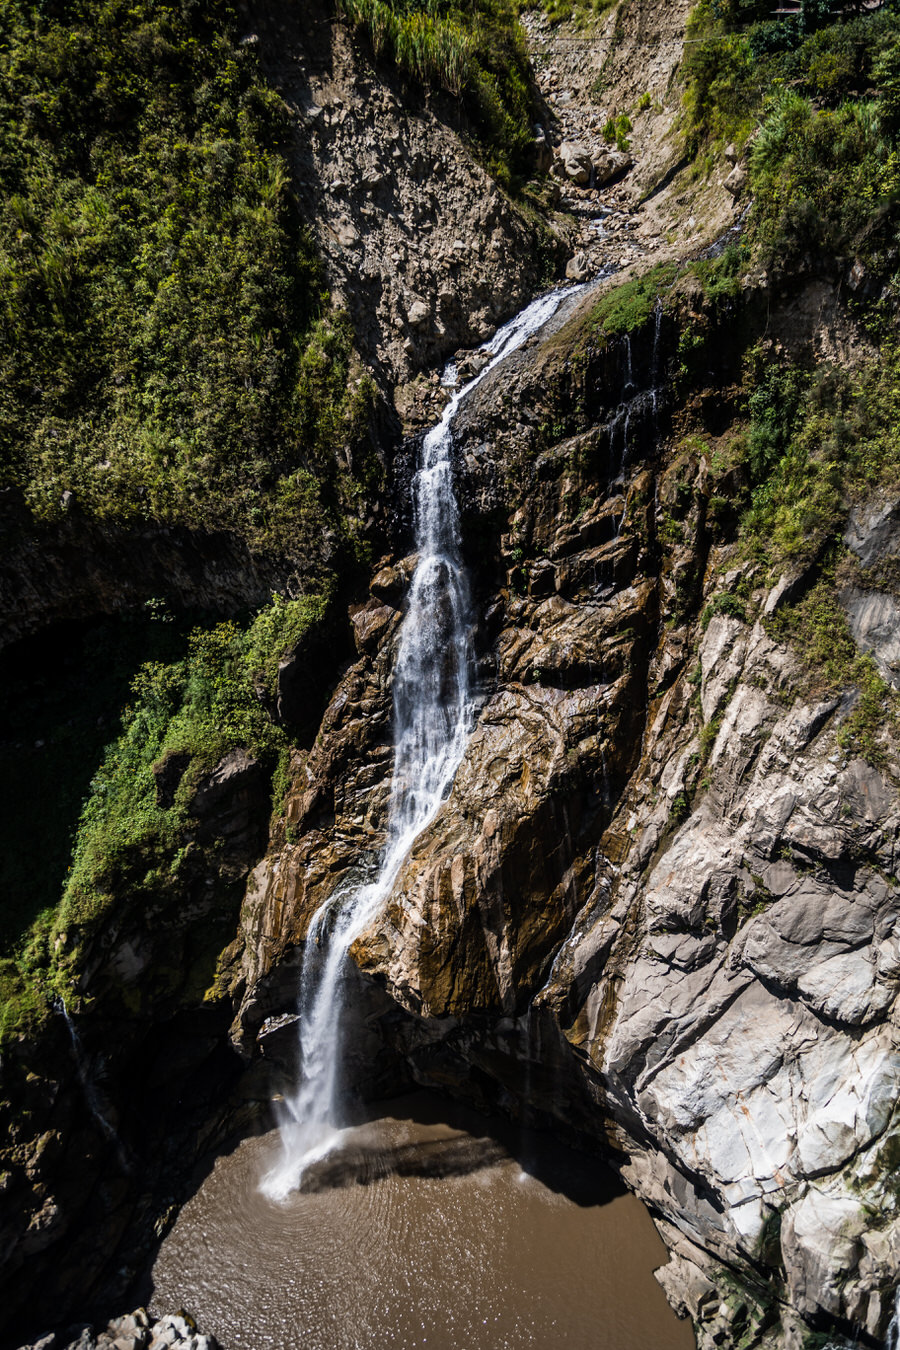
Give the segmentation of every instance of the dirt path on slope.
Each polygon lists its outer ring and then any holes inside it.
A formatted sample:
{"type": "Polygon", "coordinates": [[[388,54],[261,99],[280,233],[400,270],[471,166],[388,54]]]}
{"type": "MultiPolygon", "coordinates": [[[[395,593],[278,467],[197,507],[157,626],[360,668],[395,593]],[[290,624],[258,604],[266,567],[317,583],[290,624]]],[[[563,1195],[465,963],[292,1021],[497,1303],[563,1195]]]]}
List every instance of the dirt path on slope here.
{"type": "Polygon", "coordinates": [[[553,175],[562,192],[557,209],[575,219],[574,249],[584,262],[570,265],[570,273],[595,275],[602,267],[614,267],[619,281],[660,262],[694,255],[734,224],[741,207],[722,186],[729,164],[706,180],[694,177],[684,160],[678,125],[683,89],[677,78],[692,0],[624,0],[599,20],[584,28],[571,21],[552,25],[541,11],[527,11],[522,17],[537,81],[549,114],[546,131],[554,147],[553,175]],[[596,172],[587,186],[577,186],[566,171],[559,147],[576,145],[595,157],[609,147],[603,131],[608,121],[626,114],[632,129],[625,133],[633,165],[614,182],[596,185],[596,172]]]}

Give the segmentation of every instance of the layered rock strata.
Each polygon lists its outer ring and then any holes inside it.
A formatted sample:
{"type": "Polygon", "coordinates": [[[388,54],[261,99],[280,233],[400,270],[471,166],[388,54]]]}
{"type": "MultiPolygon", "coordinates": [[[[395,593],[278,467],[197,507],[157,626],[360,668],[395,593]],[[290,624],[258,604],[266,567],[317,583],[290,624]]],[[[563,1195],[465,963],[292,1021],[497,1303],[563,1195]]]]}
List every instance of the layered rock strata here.
{"type": "MultiPolygon", "coordinates": [[[[448,798],[405,862],[384,912],[354,947],[355,962],[373,983],[369,1017],[418,1080],[512,1111],[533,1110],[614,1150],[627,1180],[650,1205],[674,1255],[660,1277],[675,1305],[695,1318],[700,1344],[797,1345],[815,1328],[852,1329],[876,1345],[890,1321],[900,1226],[895,1219],[898,958],[896,852],[900,822],[895,747],[886,739],[878,769],[847,752],[842,731],[855,695],[817,696],[792,651],[768,632],[765,618],[789,597],[710,536],[710,467],[700,451],[669,451],[664,358],[675,334],[652,320],[644,332],[588,353],[570,375],[558,355],[564,329],[485,389],[458,424],[459,473],[479,591],[481,698],[469,745],[448,798]],[[551,366],[567,398],[588,411],[588,429],[540,451],[551,366]],[[703,601],[739,590],[744,599],[729,614],[703,601]]],[[[279,1011],[281,963],[300,947],[313,911],[378,852],[383,835],[390,753],[389,682],[408,563],[380,571],[368,602],[353,614],[359,658],[342,679],[289,800],[291,838],[254,871],[243,913],[243,1002],[233,1034],[247,1052],[261,1022],[279,1011]]],[[[900,549],[888,509],[853,527],[893,557],[900,549]]],[[[710,383],[728,387],[730,347],[715,336],[710,345],[710,383]]]]}

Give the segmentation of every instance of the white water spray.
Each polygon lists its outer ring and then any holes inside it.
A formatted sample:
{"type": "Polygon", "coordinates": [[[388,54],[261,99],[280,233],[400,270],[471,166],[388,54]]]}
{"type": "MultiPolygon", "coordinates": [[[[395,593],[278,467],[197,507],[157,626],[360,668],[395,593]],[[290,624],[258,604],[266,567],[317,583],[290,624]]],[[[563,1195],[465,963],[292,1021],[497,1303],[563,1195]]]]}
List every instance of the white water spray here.
{"type": "Polygon", "coordinates": [[[477,377],[451,397],[440,422],[424,436],[420,467],[413,484],[417,565],[400,634],[393,689],[395,754],[386,842],[376,878],[370,884],[335,892],[315,914],[307,936],[301,977],[299,1019],[302,1081],[296,1093],[285,1101],[280,1122],[281,1156],[262,1181],[262,1192],[273,1199],[283,1199],[298,1186],[306,1168],[329,1151],[340,1137],[341,981],[349,948],[378,915],[417,836],[432,819],[450,786],[465,749],[472,712],[470,608],[467,580],[461,558],[458,510],[453,491],[451,423],[461,402],[494,368],[547,322],[564,298],[583,288],[576,285],[539,298],[495,334],[485,348],[493,358],[477,377]]]}
{"type": "Polygon", "coordinates": [[[900,1284],[894,1293],[894,1307],[893,1314],[887,1330],[885,1342],[885,1350],[897,1350],[900,1345],[900,1284]]]}

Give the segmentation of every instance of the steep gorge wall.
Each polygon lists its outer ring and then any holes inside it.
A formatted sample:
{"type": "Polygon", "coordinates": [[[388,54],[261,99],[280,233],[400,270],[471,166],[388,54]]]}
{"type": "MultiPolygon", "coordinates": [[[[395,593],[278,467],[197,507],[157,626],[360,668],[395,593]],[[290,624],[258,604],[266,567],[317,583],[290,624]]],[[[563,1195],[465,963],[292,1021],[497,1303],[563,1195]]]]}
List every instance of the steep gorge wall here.
{"type": "MultiPolygon", "coordinates": [[[[182,881],[162,905],[139,914],[124,895],[89,935],[82,975],[68,994],[77,1043],[60,1008],[40,1026],[27,1025],[5,1046],[0,1064],[0,1108],[5,1138],[0,1171],[3,1199],[0,1256],[4,1332],[15,1344],[48,1321],[116,1306],[184,1196],[194,1166],[268,1102],[272,1083],[265,1064],[247,1071],[229,1048],[226,1029],[234,1013],[226,994],[242,949],[234,939],[244,876],[263,851],[271,801],[226,764],[187,845],[191,856],[182,881]]],[[[557,245],[541,223],[512,206],[451,126],[385,67],[324,2],[298,8],[247,7],[244,40],[259,51],[262,67],[286,102],[293,132],[287,152],[297,198],[316,235],[334,304],[350,309],[360,373],[373,373],[381,401],[370,429],[374,447],[389,466],[398,433],[392,402],[405,377],[465,343],[478,343],[554,270],[557,245]]],[[[229,616],[266,603],[274,592],[300,595],[319,566],[345,567],[339,538],[321,534],[270,549],[240,535],[141,521],[90,518],[69,493],[59,522],[37,525],[11,492],[4,497],[0,536],[0,619],[13,661],[17,640],[79,621],[143,610],[147,600],[163,600],[170,610],[229,616]]],[[[278,676],[278,714],[296,728],[309,717],[309,690],[337,677],[346,652],[338,639],[315,657],[320,666],[311,681],[288,659],[278,676]]],[[[392,530],[392,502],[364,495],[356,504],[363,533],[378,550],[392,530]]],[[[392,1055],[382,1086],[394,1087],[403,1075],[392,1055]]],[[[280,997],[292,1002],[295,973],[284,969],[280,997]]],[[[307,753],[297,746],[295,770],[307,753]]]]}
{"type": "Polygon", "coordinates": [[[475,346],[529,299],[560,262],[561,245],[533,215],[526,218],[478,163],[449,122],[466,121],[460,107],[443,95],[431,100],[410,90],[387,64],[373,64],[366,37],[334,19],[333,6],[318,0],[302,10],[257,4],[247,7],[248,41],[258,45],[264,70],[289,109],[293,132],[289,158],[299,198],[313,223],[337,304],[349,308],[359,349],[378,377],[389,389],[462,346],[475,346]]]}
{"type": "MultiPolygon", "coordinates": [[[[333,308],[349,312],[360,377],[372,375],[378,394],[368,434],[372,455],[390,460],[405,405],[407,379],[462,346],[478,344],[554,274],[566,249],[534,211],[528,216],[503,193],[450,123],[460,115],[439,100],[436,115],[424,94],[403,84],[396,72],[376,62],[366,40],[337,19],[328,0],[301,7],[244,6],[241,42],[257,49],[263,73],[286,105],[291,140],[283,147],[291,173],[290,185],[319,249],[333,308]]],[[[34,521],[11,489],[0,504],[0,618],[5,644],[59,622],[137,610],[150,598],[163,598],[176,607],[229,615],[263,603],[275,592],[300,593],[318,567],[344,567],[340,539],[311,534],[275,546],[259,540],[253,530],[214,531],[129,516],[118,518],[113,500],[104,519],[91,518],[71,491],[63,495],[64,513],[52,523],[34,521]]],[[[361,532],[378,550],[391,531],[390,508],[364,488],[354,506],[361,532]]]]}
{"type": "MultiPolygon", "coordinates": [[[[384,916],[356,945],[354,1073],[371,1094],[422,1081],[514,1115],[527,1111],[609,1152],[654,1211],[673,1256],[662,1277],[671,1300],[696,1318],[701,1344],[800,1346],[814,1327],[884,1337],[898,1257],[892,1174],[896,1152],[896,764],[875,768],[847,752],[840,735],[854,697],[817,697],[795,655],[764,623],[789,593],[773,587],[713,529],[711,464],[703,451],[680,443],[699,427],[714,439],[732,423],[745,329],[809,352],[851,353],[865,343],[828,283],[780,293],[757,280],[727,315],[706,313],[699,293],[622,340],[585,339],[578,313],[480,387],[458,423],[458,481],[477,602],[480,694],[477,723],[449,798],[403,868],[384,916]],[[678,373],[680,331],[707,328],[694,385],[678,373]],[[704,603],[725,593],[740,603],[704,617],[704,603]]],[[[188,909],[202,928],[225,894],[238,935],[222,954],[202,952],[197,982],[182,990],[189,954],[173,946],[172,972],[154,957],[152,998],[143,1003],[147,973],[129,960],[138,933],[124,924],[101,932],[83,993],[102,996],[77,1022],[84,1042],[80,1069],[60,1015],[37,1049],[21,1042],[3,1064],[6,1102],[20,1114],[4,1164],[8,1307],[34,1328],[31,1294],[69,1252],[49,1289],[59,1308],[118,1297],[188,1186],[187,1165],[262,1108],[281,1072],[294,1072],[291,1026],[299,961],[311,915],[338,885],[366,877],[383,842],[391,758],[390,681],[410,564],[400,519],[394,549],[350,614],[358,659],[341,671],[316,740],[294,747],[285,816],[227,878],[197,874],[188,909]],[[90,1106],[87,1081],[126,1146],[126,1167],[90,1106]],[[232,1039],[249,1067],[245,1075],[224,1044],[230,1018],[232,1039]]],[[[313,37],[269,10],[248,12],[248,27],[295,117],[294,169],[369,360],[386,383],[484,333],[535,288],[540,272],[537,241],[427,108],[408,118],[397,93],[323,9],[313,37]],[[416,212],[426,190],[434,247],[422,252],[416,212]],[[494,249],[455,248],[485,231],[494,249]]],[[[250,601],[275,578],[254,560],[224,558],[178,590],[191,540],[171,565],[178,599],[224,608],[250,601]]],[[[897,554],[893,513],[857,520],[863,570],[897,554]]],[[[397,452],[390,496],[401,497],[416,446],[397,452]]]]}
{"type": "MultiPolygon", "coordinates": [[[[403,867],[385,912],[353,949],[358,964],[405,1014],[370,1008],[385,1041],[399,1048],[417,1080],[514,1113],[531,1110],[614,1151],[625,1176],[655,1212],[673,1257],[661,1277],[672,1301],[695,1318],[701,1344],[800,1345],[815,1328],[852,1329],[877,1344],[892,1314],[897,1235],[892,1174],[897,1132],[895,852],[899,822],[893,746],[878,769],[846,750],[840,733],[854,696],[816,697],[795,654],[765,628],[787,591],[762,587],[760,573],[709,525],[710,466],[702,451],[671,451],[671,372],[680,323],[707,326],[695,402],[717,434],[730,422],[727,391],[740,371],[734,321],[751,326],[773,297],[748,293],[739,312],[705,315],[699,293],[628,339],[577,347],[579,316],[476,393],[458,424],[459,469],[478,587],[482,689],[477,722],[449,797],[403,867]],[[553,408],[578,407],[586,429],[547,446],[553,408]],[[704,607],[722,591],[746,597],[729,612],[704,607]]],[[[313,911],[383,840],[389,748],[389,676],[403,595],[403,566],[375,578],[370,602],[354,614],[359,660],[340,684],[290,804],[291,836],[255,869],[244,912],[243,1005],[234,1033],[246,1052],[264,1019],[283,1010],[279,965],[297,951],[313,911]]],[[[821,331],[785,320],[798,356],[821,331]]],[[[783,295],[784,316],[804,311],[796,296],[783,295]]],[[[889,531],[878,546],[893,557],[900,540],[889,531]]]]}

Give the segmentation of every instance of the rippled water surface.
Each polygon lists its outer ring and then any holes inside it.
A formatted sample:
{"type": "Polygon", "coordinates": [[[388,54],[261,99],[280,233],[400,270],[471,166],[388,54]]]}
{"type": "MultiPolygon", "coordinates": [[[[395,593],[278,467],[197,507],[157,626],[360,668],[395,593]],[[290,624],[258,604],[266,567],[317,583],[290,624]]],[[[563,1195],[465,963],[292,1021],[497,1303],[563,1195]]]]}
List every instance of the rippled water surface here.
{"type": "Polygon", "coordinates": [[[525,1350],[687,1350],[695,1344],[688,1326],[676,1320],[650,1272],[667,1258],[644,1207],[631,1195],[597,1192],[597,1163],[588,1164],[596,1190],[586,1194],[584,1160],[543,1150],[530,1176],[492,1137],[423,1119],[423,1110],[412,1108],[419,1119],[385,1118],[345,1132],[339,1150],[306,1177],[304,1192],[277,1203],[261,1195],[258,1184],[278,1146],[274,1134],[246,1141],[221,1159],[180,1215],[153,1265],[153,1311],[185,1306],[229,1350],[413,1350],[525,1350]]]}

